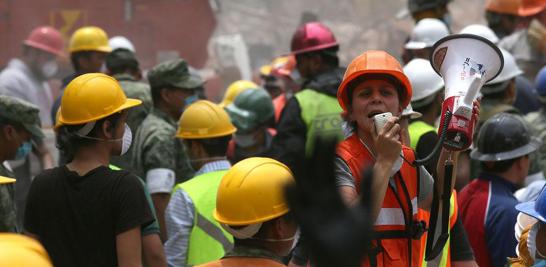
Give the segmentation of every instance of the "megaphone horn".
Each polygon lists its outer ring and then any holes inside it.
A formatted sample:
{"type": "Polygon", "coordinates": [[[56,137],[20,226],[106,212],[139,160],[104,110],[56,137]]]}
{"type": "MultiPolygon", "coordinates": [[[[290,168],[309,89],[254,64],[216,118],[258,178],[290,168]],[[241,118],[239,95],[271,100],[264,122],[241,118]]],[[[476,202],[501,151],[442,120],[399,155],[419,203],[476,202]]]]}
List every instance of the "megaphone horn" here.
{"type": "Polygon", "coordinates": [[[445,87],[445,97],[442,107],[442,120],[440,126],[444,125],[444,116],[447,111],[452,113],[451,121],[447,125],[446,136],[443,143],[444,148],[453,151],[463,150],[471,146],[475,120],[473,113],[473,102],[476,98],[481,87],[487,82],[495,78],[501,72],[504,63],[501,51],[495,44],[480,36],[469,34],[454,34],[441,39],[434,45],[430,60],[435,71],[444,79],[445,87]]]}

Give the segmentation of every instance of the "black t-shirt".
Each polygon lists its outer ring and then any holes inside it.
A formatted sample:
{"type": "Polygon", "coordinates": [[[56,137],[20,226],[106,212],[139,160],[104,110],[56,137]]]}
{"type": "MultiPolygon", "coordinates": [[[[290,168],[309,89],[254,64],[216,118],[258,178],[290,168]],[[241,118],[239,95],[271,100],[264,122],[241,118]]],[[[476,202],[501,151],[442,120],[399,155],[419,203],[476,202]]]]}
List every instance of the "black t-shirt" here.
{"type": "Polygon", "coordinates": [[[63,166],[45,171],[35,178],[30,188],[25,213],[24,230],[37,235],[51,257],[55,267],[72,266],[117,266],[116,235],[132,229],[150,224],[154,221],[150,208],[145,197],[142,185],[136,176],[126,171],[115,171],[103,166],[97,168],[81,176],[63,166]]]}

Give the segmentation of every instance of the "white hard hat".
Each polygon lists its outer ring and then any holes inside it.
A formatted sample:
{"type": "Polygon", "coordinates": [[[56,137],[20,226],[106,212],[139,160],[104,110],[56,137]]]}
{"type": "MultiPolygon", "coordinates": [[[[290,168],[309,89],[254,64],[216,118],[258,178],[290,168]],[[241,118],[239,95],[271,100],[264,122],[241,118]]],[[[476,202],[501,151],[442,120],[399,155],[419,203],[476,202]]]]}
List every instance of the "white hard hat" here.
{"type": "Polygon", "coordinates": [[[124,48],[129,50],[133,52],[134,53],[136,53],[136,48],[135,50],[134,46],[126,37],[122,36],[116,36],[109,39],[109,45],[112,49],[113,50],[120,48],[124,48]]]}
{"type": "Polygon", "coordinates": [[[413,92],[411,102],[421,100],[434,94],[441,90],[444,86],[444,82],[442,78],[435,72],[428,60],[416,58],[409,62],[404,66],[403,70],[406,75],[409,79],[412,86],[413,92]]]}
{"type": "Polygon", "coordinates": [[[414,111],[412,107],[411,102],[402,112],[401,116],[404,117],[408,117],[411,119],[416,119],[422,117],[422,114],[419,112],[414,111]]]}
{"type": "Polygon", "coordinates": [[[406,49],[421,49],[431,47],[440,39],[449,35],[449,31],[446,25],[441,20],[429,18],[421,19],[414,28],[411,34],[410,40],[405,46],[406,49]]]}
{"type": "Polygon", "coordinates": [[[487,39],[493,43],[496,44],[500,41],[497,35],[487,26],[479,24],[473,24],[468,26],[467,26],[461,30],[460,34],[471,34],[483,37],[487,39]]]}
{"type": "Polygon", "coordinates": [[[501,83],[507,81],[520,75],[524,73],[523,72],[518,66],[514,58],[511,54],[511,53],[506,50],[502,48],[498,48],[501,50],[504,60],[504,66],[499,75],[495,78],[487,83],[485,84],[488,85],[492,85],[501,83]]]}

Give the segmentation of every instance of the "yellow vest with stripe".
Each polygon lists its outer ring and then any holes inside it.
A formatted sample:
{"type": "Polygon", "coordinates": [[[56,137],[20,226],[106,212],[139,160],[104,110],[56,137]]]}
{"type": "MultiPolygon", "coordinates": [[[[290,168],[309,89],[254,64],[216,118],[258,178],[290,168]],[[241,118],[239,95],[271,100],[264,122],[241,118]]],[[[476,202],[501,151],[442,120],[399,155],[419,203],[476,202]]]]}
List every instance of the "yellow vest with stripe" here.
{"type": "Polygon", "coordinates": [[[408,129],[410,137],[410,147],[414,150],[416,150],[416,147],[421,136],[429,132],[434,131],[436,134],[436,128],[422,121],[413,121],[408,127],[408,129]]]}
{"type": "Polygon", "coordinates": [[[190,234],[187,255],[187,265],[190,266],[201,264],[217,260],[223,257],[225,253],[233,248],[233,239],[231,235],[223,229],[217,221],[213,217],[213,211],[216,206],[216,197],[218,187],[222,178],[227,171],[216,171],[203,174],[195,177],[183,183],[176,185],[173,192],[182,189],[186,192],[193,202],[194,208],[194,217],[193,226],[190,234]]]}
{"type": "MultiPolygon", "coordinates": [[[[456,197],[456,193],[454,189],[450,199],[450,226],[448,230],[449,236],[443,249],[440,255],[433,261],[439,262],[438,267],[450,267],[451,265],[450,241],[451,239],[451,231],[456,222],[458,214],[457,204],[456,197]]],[[[427,267],[427,262],[423,259],[422,267],[427,267]]],[[[440,227],[441,224],[437,224],[437,227],[440,227]]],[[[427,234],[432,234],[431,232],[427,234]]]]}
{"type": "Polygon", "coordinates": [[[307,127],[306,146],[306,155],[310,155],[312,154],[314,142],[317,136],[332,136],[342,140],[343,136],[341,125],[342,125],[341,113],[343,111],[338,102],[337,98],[311,89],[305,89],[294,95],[300,106],[302,118],[307,127]]]}
{"type": "MultiPolygon", "coordinates": [[[[408,127],[410,137],[411,147],[415,150],[419,140],[423,135],[427,133],[432,131],[436,133],[437,129],[434,127],[422,121],[413,121],[408,127]]],[[[444,267],[451,266],[450,257],[450,242],[451,234],[443,249],[442,253],[438,256],[440,260],[438,267],[444,267]]],[[[456,220],[455,207],[458,204],[455,200],[456,196],[452,193],[450,200],[450,225],[449,234],[456,220]]],[[[423,266],[427,266],[427,262],[423,261],[423,266]]]]}

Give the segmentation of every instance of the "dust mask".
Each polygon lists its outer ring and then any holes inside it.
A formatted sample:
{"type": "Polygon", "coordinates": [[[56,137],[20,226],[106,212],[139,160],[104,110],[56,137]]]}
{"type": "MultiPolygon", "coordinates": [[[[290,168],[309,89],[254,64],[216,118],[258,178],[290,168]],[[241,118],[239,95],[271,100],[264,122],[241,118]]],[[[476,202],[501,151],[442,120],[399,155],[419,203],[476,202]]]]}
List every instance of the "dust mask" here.
{"type": "Polygon", "coordinates": [[[57,73],[58,69],[58,65],[55,59],[51,59],[53,60],[48,61],[42,65],[41,69],[42,75],[46,78],[50,78],[54,76],[57,73]]]}
{"type": "Polygon", "coordinates": [[[126,154],[130,147],[132,143],[132,132],[129,126],[125,122],[125,128],[124,133],[122,139],[122,146],[120,155],[122,155],[126,154]]]}

